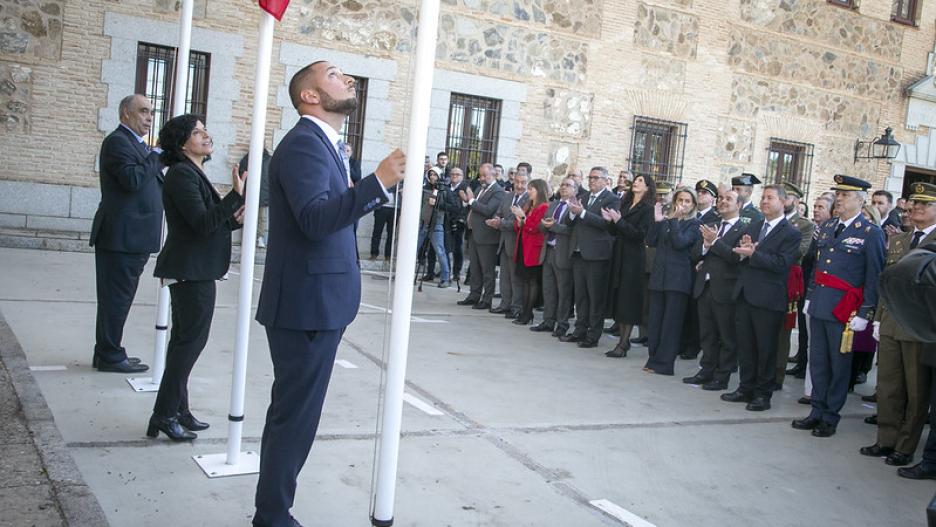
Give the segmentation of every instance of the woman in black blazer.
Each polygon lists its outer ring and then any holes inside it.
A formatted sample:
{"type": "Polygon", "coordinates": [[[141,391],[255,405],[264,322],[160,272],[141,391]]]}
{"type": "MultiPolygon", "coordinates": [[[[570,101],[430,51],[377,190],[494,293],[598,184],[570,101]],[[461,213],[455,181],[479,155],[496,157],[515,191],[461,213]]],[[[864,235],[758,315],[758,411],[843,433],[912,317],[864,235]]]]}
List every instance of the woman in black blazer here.
{"type": "Polygon", "coordinates": [[[644,368],[646,372],[667,375],[674,375],[674,363],[678,353],[688,300],[692,287],[692,263],[690,253],[693,246],[700,237],[700,223],[695,214],[697,206],[696,195],[692,189],[683,186],[674,193],[671,210],[668,216],[664,216],[661,203],[656,204],[654,210],[654,224],[650,227],[647,238],[648,245],[656,248],[654,263],[649,282],[650,305],[649,320],[649,358],[644,368]]]}
{"type": "Polygon", "coordinates": [[[624,195],[620,210],[603,210],[602,215],[609,223],[609,231],[616,236],[611,266],[610,316],[619,325],[620,333],[619,341],[613,350],[606,352],[606,356],[616,358],[625,357],[630,347],[630,336],[633,327],[642,323],[645,263],[645,241],[647,233],[653,221],[653,212],[656,201],[655,183],[650,176],[639,175],[634,178],[629,191],[624,195]]]}
{"type": "Polygon", "coordinates": [[[187,384],[190,373],[207,342],[216,298],[215,282],[228,272],[231,254],[231,231],[240,227],[243,220],[243,196],[246,173],[239,175],[235,166],[232,181],[232,190],[222,199],[203,172],[203,162],[212,154],[213,144],[203,124],[196,116],[188,114],[170,119],[159,132],[162,162],[168,167],[163,188],[163,202],[168,228],[166,242],[158,257],[154,274],[170,287],[172,323],[165,368],[146,435],[155,438],[161,430],[174,441],[190,441],[198,436],[191,432],[206,429],[209,425],[196,419],[189,409],[187,384]]]}

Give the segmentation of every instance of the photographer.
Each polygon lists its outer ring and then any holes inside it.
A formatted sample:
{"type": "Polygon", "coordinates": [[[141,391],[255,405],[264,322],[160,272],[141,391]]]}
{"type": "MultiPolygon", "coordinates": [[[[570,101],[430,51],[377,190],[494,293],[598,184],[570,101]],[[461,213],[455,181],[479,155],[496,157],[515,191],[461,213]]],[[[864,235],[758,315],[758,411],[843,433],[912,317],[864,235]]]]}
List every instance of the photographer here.
{"type": "Polygon", "coordinates": [[[421,262],[428,251],[425,245],[427,234],[431,233],[429,240],[441,268],[439,288],[446,288],[450,286],[450,269],[445,247],[446,214],[457,212],[458,208],[454,195],[450,190],[447,184],[441,181],[440,175],[441,171],[438,167],[432,167],[426,174],[426,183],[423,188],[423,197],[420,220],[420,227],[417,246],[419,251],[418,257],[421,262]]]}

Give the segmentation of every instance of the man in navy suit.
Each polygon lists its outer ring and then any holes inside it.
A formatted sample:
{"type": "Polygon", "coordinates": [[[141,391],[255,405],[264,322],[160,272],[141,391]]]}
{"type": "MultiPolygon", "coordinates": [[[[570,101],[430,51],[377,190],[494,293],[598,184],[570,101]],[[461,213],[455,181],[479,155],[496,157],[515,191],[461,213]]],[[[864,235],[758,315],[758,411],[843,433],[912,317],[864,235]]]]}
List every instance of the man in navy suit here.
{"type": "Polygon", "coordinates": [[[344,119],[358,107],[354,79],[324,60],[307,65],[292,77],[289,87],[290,97],[301,118],[276,148],[270,164],[270,229],[265,270],[256,318],[266,329],[274,370],[274,382],[261,443],[261,458],[253,525],[278,527],[299,525],[289,512],[294,502],[296,480],[313,444],[338,345],[345,329],[357,314],[362,292],[354,223],[390,198],[386,190],[404,179],[405,156],[397,149],[381,162],[374,173],[351,186],[348,164],[339,132],[344,119]]]}
{"type": "Polygon", "coordinates": [[[137,289],[139,278],[150,255],[160,250],[163,208],[162,203],[163,174],[158,149],[152,151],[144,140],[152,126],[152,107],[148,99],[141,95],[131,95],[120,101],[119,108],[120,125],[104,139],[100,154],[100,172],[101,201],[93,219],[90,243],[95,249],[97,307],[95,344],[92,363],[99,371],[129,373],[144,372],[149,368],[135,357],[129,357],[121,344],[124,326],[137,289]]]}

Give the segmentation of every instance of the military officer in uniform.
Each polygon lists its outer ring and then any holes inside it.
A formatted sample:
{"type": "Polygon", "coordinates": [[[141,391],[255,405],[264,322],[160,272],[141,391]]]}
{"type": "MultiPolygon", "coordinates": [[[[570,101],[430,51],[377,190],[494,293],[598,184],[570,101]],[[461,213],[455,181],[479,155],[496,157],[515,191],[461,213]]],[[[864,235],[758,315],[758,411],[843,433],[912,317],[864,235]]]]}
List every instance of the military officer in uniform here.
{"type": "Polygon", "coordinates": [[[761,182],[755,175],[748,173],[742,173],[741,176],[731,178],[732,190],[738,193],[742,205],[740,217],[747,218],[753,223],[760,222],[763,218],[763,214],[753,205],[752,200],[753,189],[754,185],[761,184],[761,182]]]}
{"type": "Polygon", "coordinates": [[[811,401],[812,410],[806,418],[794,420],[792,425],[794,429],[811,430],[814,437],[829,437],[835,434],[841,410],[846,400],[852,360],[850,339],[853,334],[865,330],[874,313],[878,298],[878,278],[885,260],[885,246],[883,230],[861,216],[861,209],[867,199],[868,182],[855,177],[835,175],[833,187],[838,217],[829,220],[821,226],[817,243],[817,258],[804,309],[810,320],[810,354],[809,365],[813,386],[811,401]]]}
{"type": "MultiPolygon", "coordinates": [[[[922,363],[923,343],[914,338],[894,319],[886,305],[881,305],[877,311],[874,324],[876,337],[879,341],[877,401],[878,415],[877,443],[860,449],[861,454],[874,457],[886,457],[885,463],[894,466],[902,466],[910,463],[917,448],[927,416],[931,378],[931,369],[922,363]]],[[[911,203],[911,219],[914,228],[912,232],[902,232],[891,237],[885,267],[890,267],[902,259],[907,253],[921,245],[936,241],[936,184],[917,183],[912,186],[911,203]]]]}
{"type": "MultiPolygon", "coordinates": [[[[700,353],[700,335],[698,305],[697,299],[691,294],[687,304],[687,312],[685,316],[685,324],[680,345],[680,358],[686,360],[694,360],[700,353]]],[[[696,217],[702,225],[713,226],[717,232],[720,219],[717,209],[714,205],[718,196],[718,187],[710,181],[703,179],[697,182],[695,187],[698,203],[698,209],[696,213],[696,217]]],[[[692,284],[697,280],[695,265],[692,269],[692,284]]]]}

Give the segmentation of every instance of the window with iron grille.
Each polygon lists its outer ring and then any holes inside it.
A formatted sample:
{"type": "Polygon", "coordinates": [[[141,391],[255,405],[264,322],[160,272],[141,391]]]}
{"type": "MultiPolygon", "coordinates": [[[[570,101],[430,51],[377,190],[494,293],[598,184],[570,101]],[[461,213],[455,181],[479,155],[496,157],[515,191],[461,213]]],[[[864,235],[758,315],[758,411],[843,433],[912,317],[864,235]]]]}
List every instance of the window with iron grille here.
{"type": "Polygon", "coordinates": [[[364,134],[364,127],[367,97],[367,89],[368,79],[362,77],[352,76],[355,80],[356,91],[358,102],[358,106],[356,110],[345,118],[341,131],[342,138],[345,142],[350,144],[352,148],[351,158],[357,160],[361,160],[362,145],[364,134]]]}
{"type": "Polygon", "coordinates": [[[496,159],[501,108],[501,101],[499,100],[463,94],[452,93],[447,131],[446,148],[449,158],[449,167],[460,167],[466,177],[476,177],[481,164],[487,162],[494,163],[496,159]]]}
{"type": "Polygon", "coordinates": [[[827,3],[838,6],[851,9],[855,9],[857,7],[854,0],[827,0],[827,3]]]}
{"type": "Polygon", "coordinates": [[[682,179],[683,161],[687,131],[687,124],[662,120],[643,116],[635,116],[632,127],[631,154],[628,160],[630,171],[635,175],[651,176],[657,181],[663,181],[675,184],[682,179]]]}
{"type": "MultiPolygon", "coordinates": [[[[143,94],[149,99],[153,107],[153,125],[146,142],[155,146],[161,126],[173,115],[173,94],[175,75],[176,48],[140,42],[138,45],[135,93],[143,94]]],[[[207,101],[210,66],[210,54],[196,51],[190,51],[188,80],[186,91],[185,113],[197,114],[207,126],[207,101]]]]}
{"type": "Polygon", "coordinates": [[[810,180],[814,146],[810,144],[791,141],[778,138],[770,138],[770,142],[765,173],[767,184],[778,184],[782,182],[789,182],[794,184],[806,193],[809,185],[810,180]]]}
{"type": "Polygon", "coordinates": [[[898,23],[914,26],[918,25],[916,21],[919,13],[919,8],[920,2],[917,0],[895,0],[893,6],[891,20],[898,23]]]}

